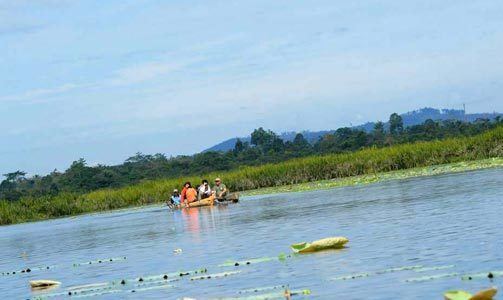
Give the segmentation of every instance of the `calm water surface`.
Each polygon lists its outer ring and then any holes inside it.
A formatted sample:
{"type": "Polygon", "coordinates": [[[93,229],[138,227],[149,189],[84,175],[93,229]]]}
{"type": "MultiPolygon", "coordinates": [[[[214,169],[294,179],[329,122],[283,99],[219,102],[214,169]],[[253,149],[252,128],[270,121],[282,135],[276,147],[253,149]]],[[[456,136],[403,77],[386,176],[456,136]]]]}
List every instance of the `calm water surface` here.
{"type": "MultiPolygon", "coordinates": [[[[503,287],[501,278],[461,281],[461,275],[417,282],[406,282],[409,278],[452,273],[461,274],[503,270],[503,168],[406,180],[312,192],[259,196],[245,199],[235,205],[172,212],[160,206],[4,227],[0,227],[0,273],[38,266],[54,266],[47,270],[35,270],[29,273],[0,276],[0,294],[2,299],[25,299],[43,295],[29,290],[28,281],[35,279],[54,279],[64,283],[60,288],[47,292],[47,296],[63,291],[69,286],[104,282],[206,267],[211,274],[229,271],[242,271],[226,277],[191,281],[187,275],[172,283],[173,287],[152,286],[151,290],[142,290],[131,282],[116,293],[93,294],[91,298],[110,299],[123,298],[138,299],[153,298],[174,299],[186,296],[198,299],[247,296],[255,293],[239,294],[241,290],[288,284],[293,289],[311,289],[311,299],[441,299],[443,291],[456,288],[472,291],[494,285],[503,287]],[[226,267],[217,266],[229,260],[246,260],[263,257],[276,257],[281,253],[290,254],[289,244],[338,235],[351,239],[347,249],[290,257],[285,260],[226,267]],[[126,260],[73,267],[74,263],[125,256],[126,260]],[[338,277],[363,272],[379,272],[372,276],[345,280],[333,280],[338,277]],[[441,270],[423,269],[383,272],[392,268],[419,266],[445,268],[441,270]],[[184,250],[180,255],[172,252],[177,248],[184,250]]],[[[70,297],[59,295],[55,299],[70,297]]]]}

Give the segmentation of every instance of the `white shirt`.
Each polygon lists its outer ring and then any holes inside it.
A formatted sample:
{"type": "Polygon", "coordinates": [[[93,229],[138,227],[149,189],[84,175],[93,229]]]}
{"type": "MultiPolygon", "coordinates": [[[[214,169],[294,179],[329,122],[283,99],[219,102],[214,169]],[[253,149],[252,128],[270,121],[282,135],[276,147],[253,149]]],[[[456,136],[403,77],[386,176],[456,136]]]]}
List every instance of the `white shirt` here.
{"type": "Polygon", "coordinates": [[[202,185],[199,188],[199,194],[211,195],[211,189],[209,185],[208,186],[202,185]]]}

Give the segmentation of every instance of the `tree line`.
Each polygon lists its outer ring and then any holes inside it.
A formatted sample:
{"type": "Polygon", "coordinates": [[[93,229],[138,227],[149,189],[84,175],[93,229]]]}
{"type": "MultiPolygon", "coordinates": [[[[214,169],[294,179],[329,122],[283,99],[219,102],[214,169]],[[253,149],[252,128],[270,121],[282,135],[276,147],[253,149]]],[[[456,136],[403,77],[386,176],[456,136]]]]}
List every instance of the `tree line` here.
{"type": "Polygon", "coordinates": [[[224,171],[238,168],[242,166],[251,166],[284,161],[294,158],[325,154],[350,152],[369,147],[379,148],[399,144],[421,141],[427,141],[480,134],[503,124],[503,120],[499,116],[493,120],[479,119],[473,122],[464,122],[457,120],[448,120],[442,121],[426,120],[423,124],[405,127],[400,115],[393,113],[386,125],[382,122],[376,122],[372,131],[346,127],[340,128],[333,133],[326,135],[311,145],[299,132],[292,141],[284,141],[273,131],[259,128],[252,131],[250,143],[236,140],[234,149],[226,152],[204,152],[189,156],[168,157],[160,153],[152,155],[138,153],[119,165],[111,166],[101,165],[89,166],[83,158],[76,161],[64,172],[54,171],[44,176],[37,175],[29,177],[22,170],[4,174],[5,179],[0,183],[0,199],[14,201],[28,197],[36,198],[46,196],[54,196],[60,193],[68,192],[80,194],[104,188],[118,188],[147,180],[204,174],[216,171],[224,171]]]}

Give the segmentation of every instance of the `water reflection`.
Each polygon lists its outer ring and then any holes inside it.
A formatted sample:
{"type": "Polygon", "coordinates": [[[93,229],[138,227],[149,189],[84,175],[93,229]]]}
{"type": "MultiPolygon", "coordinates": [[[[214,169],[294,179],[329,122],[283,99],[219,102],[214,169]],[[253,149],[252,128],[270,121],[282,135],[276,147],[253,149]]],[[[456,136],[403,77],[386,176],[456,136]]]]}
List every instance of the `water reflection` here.
{"type": "Polygon", "coordinates": [[[188,231],[193,234],[197,236],[199,236],[200,231],[199,208],[194,208],[196,209],[182,209],[181,212],[183,219],[184,224],[188,231]]]}
{"type": "MultiPolygon", "coordinates": [[[[177,210],[172,213],[175,224],[179,224],[180,228],[184,228],[194,236],[197,236],[203,232],[206,234],[210,234],[229,223],[229,213],[230,213],[228,205],[218,205],[216,206],[185,209],[177,210]]],[[[171,212],[167,213],[171,215],[171,212]]]]}

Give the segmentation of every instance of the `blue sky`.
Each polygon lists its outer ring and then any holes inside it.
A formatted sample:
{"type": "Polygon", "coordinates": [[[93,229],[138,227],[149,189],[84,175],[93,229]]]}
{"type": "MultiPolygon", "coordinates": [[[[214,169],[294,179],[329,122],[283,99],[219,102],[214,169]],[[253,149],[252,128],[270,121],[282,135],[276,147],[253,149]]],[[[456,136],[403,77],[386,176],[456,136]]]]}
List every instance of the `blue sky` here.
{"type": "Polygon", "coordinates": [[[468,112],[503,111],[501,93],[503,71],[503,2],[498,0],[460,1],[415,0],[405,1],[340,1],[336,0],[304,1],[286,0],[264,1],[199,1],[193,0],[147,1],[0,0],[0,173],[21,169],[33,174],[66,169],[73,160],[83,157],[90,163],[116,164],[139,151],[146,153],[187,154],[199,151],[230,137],[246,135],[260,125],[277,131],[330,129],[385,118],[392,112],[403,112],[426,106],[459,108],[466,102],[468,112]]]}

